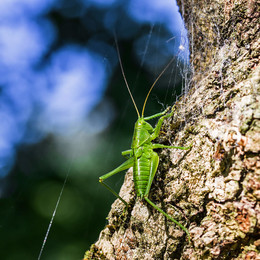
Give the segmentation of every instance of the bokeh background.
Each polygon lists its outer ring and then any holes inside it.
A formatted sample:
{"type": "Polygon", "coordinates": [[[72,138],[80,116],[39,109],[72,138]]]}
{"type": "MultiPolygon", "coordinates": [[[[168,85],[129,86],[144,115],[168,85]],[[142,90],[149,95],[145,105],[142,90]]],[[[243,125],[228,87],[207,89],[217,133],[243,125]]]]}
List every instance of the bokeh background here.
{"type": "MultiPolygon", "coordinates": [[[[115,43],[115,34],[118,41],[121,57],[130,87],[140,110],[150,86],[173,56],[174,61],[154,89],[148,101],[145,114],[149,115],[163,110],[185,92],[184,81],[188,71],[188,59],[189,55],[186,31],[174,0],[10,0],[0,1],[0,259],[10,260],[23,259],[38,259],[45,235],[65,179],[67,179],[51,229],[40,259],[81,259],[89,246],[97,240],[99,232],[106,224],[106,217],[115,198],[98,183],[98,177],[113,169],[124,161],[120,152],[130,148],[134,122],[137,116],[126,89],[119,66],[115,43]]],[[[108,180],[110,185],[119,190],[124,178],[123,173],[108,180]]]]}

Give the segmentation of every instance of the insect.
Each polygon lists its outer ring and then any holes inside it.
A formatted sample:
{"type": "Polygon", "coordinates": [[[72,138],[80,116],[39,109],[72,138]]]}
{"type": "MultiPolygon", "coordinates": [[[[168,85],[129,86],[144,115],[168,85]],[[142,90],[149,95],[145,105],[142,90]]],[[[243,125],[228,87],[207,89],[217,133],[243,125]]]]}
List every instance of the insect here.
{"type": "Polygon", "coordinates": [[[122,156],[128,156],[128,159],[117,168],[104,175],[99,178],[99,182],[104,186],[118,198],[127,206],[128,206],[127,202],[122,198],[109,186],[105,183],[103,181],[110,177],[131,167],[133,167],[133,178],[137,197],[139,197],[143,200],[147,201],[150,205],[176,224],[190,237],[187,228],[173,218],[152,202],[149,198],[149,194],[152,183],[159,164],[159,155],[153,150],[159,148],[172,148],[176,149],[187,150],[191,148],[191,146],[187,147],[170,146],[151,142],[158,137],[164,119],[171,117],[174,112],[174,108],[167,114],[169,108],[162,112],[146,117],[144,115],[145,106],[149,96],[154,86],[159,79],[172,62],[169,63],[160,74],[152,85],[145,99],[142,110],[141,117],[135,102],[126,79],[123,68],[118,46],[116,41],[116,46],[119,58],[119,61],[123,77],[134,106],[136,110],[138,117],[134,127],[134,132],[131,147],[131,149],[122,152],[122,156]],[[154,129],[147,121],[160,117],[154,129]]]}

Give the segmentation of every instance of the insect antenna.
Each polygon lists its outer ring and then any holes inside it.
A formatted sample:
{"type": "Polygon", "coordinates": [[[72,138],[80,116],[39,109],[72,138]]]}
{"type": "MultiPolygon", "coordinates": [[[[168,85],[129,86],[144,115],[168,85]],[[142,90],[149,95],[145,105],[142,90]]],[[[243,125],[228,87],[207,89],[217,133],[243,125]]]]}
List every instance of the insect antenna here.
{"type": "Polygon", "coordinates": [[[144,116],[144,112],[147,101],[150,94],[153,88],[157,82],[163,74],[174,60],[176,58],[172,58],[165,68],[163,70],[156,79],[150,88],[150,89],[145,99],[144,104],[142,110],[142,117],[144,116]]]}
{"type": "Polygon", "coordinates": [[[115,41],[116,45],[117,52],[119,60],[120,66],[124,80],[126,85],[131,98],[135,108],[137,112],[138,118],[140,118],[140,114],[137,107],[131,92],[126,78],[123,67],[121,59],[118,45],[116,35],[114,34],[115,41]]]}

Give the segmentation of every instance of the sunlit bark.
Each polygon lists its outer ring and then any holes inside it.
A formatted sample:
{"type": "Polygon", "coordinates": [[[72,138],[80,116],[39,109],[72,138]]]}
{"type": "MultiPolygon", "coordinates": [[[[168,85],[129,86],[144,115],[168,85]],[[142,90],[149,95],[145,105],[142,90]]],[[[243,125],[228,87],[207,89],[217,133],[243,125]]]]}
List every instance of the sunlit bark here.
{"type": "Polygon", "coordinates": [[[108,224],[100,234],[99,239],[86,254],[85,259],[256,259],[260,242],[256,237],[259,233],[260,213],[259,201],[260,197],[260,134],[259,77],[260,73],[259,64],[259,6],[256,1],[214,0],[216,1],[177,0],[189,33],[191,60],[193,74],[189,84],[189,94],[176,102],[176,114],[164,124],[164,128],[158,142],[181,146],[193,144],[191,151],[169,150],[159,151],[160,165],[150,193],[151,200],[188,228],[191,236],[191,242],[180,228],[145,203],[135,199],[135,195],[131,171],[128,172],[120,194],[130,204],[127,213],[122,215],[124,204],[117,199],[113,205],[108,218],[108,224]]]}

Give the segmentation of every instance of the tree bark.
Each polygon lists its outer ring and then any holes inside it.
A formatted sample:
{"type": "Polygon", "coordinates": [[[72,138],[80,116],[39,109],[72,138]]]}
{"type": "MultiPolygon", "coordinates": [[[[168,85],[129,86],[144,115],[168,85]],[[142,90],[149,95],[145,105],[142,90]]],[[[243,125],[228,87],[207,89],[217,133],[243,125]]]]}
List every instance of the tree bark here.
{"type": "Polygon", "coordinates": [[[123,215],[124,205],[118,198],[113,204],[108,219],[108,224],[101,233],[98,240],[85,255],[85,259],[259,259],[260,239],[259,235],[260,211],[259,201],[260,197],[260,125],[259,46],[260,42],[259,31],[259,2],[252,0],[177,0],[189,33],[192,73],[189,93],[175,104],[176,112],[173,117],[164,121],[163,132],[157,142],[179,146],[193,145],[191,150],[187,151],[164,149],[158,152],[160,157],[159,167],[152,186],[149,199],[188,228],[191,238],[190,242],[182,230],[146,203],[136,199],[131,170],[127,173],[120,194],[130,205],[123,215]]]}

